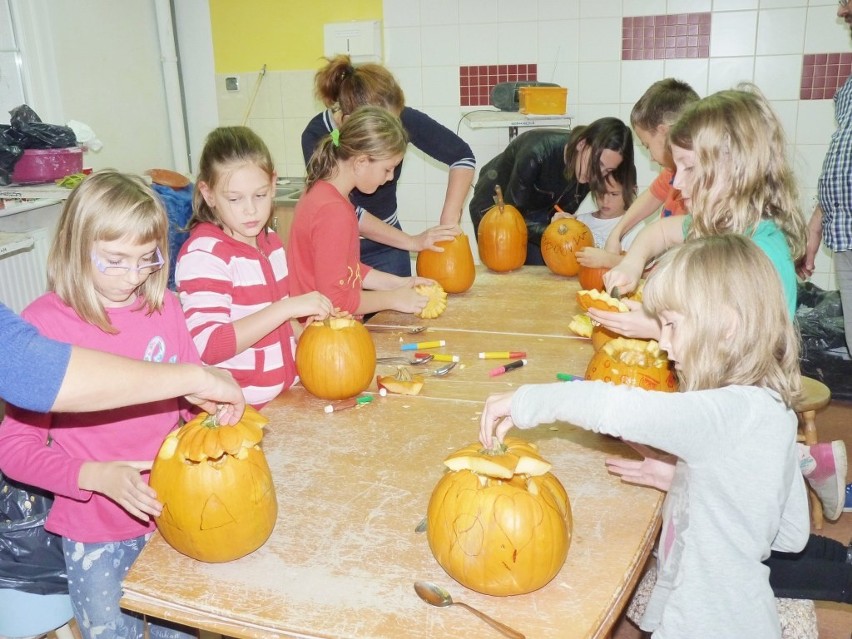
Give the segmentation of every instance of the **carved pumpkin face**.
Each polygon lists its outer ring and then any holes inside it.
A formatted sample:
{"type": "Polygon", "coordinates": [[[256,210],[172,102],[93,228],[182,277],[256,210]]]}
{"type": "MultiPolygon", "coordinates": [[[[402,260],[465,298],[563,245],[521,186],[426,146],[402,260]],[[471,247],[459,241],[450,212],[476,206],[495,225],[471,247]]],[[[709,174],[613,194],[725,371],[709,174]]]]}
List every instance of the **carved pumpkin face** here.
{"type": "Polygon", "coordinates": [[[419,276],[437,281],[447,293],[461,293],[467,291],[475,281],[475,267],[468,237],[463,233],[451,240],[438,242],[437,246],[444,248],[443,252],[424,250],[419,252],[416,261],[416,271],[419,276]]]}
{"type": "Polygon", "coordinates": [[[648,341],[618,337],[604,344],[593,356],[589,363],[585,376],[587,380],[600,380],[616,384],[626,384],[650,390],[673,392],[677,390],[677,381],[669,365],[669,361],[655,340],[648,341]]]}
{"type": "Polygon", "coordinates": [[[367,388],[371,383],[376,363],[375,346],[369,333],[362,323],[348,317],[335,317],[308,325],[299,339],[296,352],[296,366],[303,385],[310,393],[322,399],[335,400],[353,397],[367,388]]]}
{"type": "Polygon", "coordinates": [[[595,246],[592,231],[584,223],[572,218],[561,218],[551,223],[544,232],[541,242],[541,251],[544,262],[553,273],[565,276],[573,276],[578,274],[580,267],[575,254],[583,248],[595,246]]]}
{"type": "Polygon", "coordinates": [[[234,560],[256,550],[267,540],[274,527],[277,515],[277,501],[269,467],[259,444],[263,436],[262,428],[268,420],[248,406],[242,420],[233,426],[217,426],[212,417],[203,413],[170,434],[162,445],[151,469],[150,482],[164,508],[157,520],[157,526],[166,541],[178,551],[197,560],[208,562],[221,562],[234,560]]]}
{"type": "Polygon", "coordinates": [[[541,588],[554,578],[564,563],[570,545],[573,523],[568,496],[558,479],[549,472],[550,464],[540,457],[535,446],[518,438],[506,437],[502,452],[483,451],[477,442],[450,455],[444,462],[450,470],[439,481],[432,494],[427,511],[427,539],[433,555],[446,572],[464,586],[485,594],[501,596],[527,593],[541,588]]]}

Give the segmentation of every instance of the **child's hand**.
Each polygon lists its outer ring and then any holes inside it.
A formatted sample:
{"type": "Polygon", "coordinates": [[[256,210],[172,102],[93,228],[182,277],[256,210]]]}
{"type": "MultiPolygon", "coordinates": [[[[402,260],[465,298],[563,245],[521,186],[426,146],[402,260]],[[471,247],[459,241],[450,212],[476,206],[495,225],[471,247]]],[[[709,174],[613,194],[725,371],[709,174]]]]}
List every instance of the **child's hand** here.
{"type": "Polygon", "coordinates": [[[622,295],[626,294],[636,289],[641,278],[644,266],[641,264],[635,264],[626,256],[615,266],[610,269],[603,277],[604,284],[607,292],[611,291],[613,287],[617,287],[622,295]]]}
{"type": "MultiPolygon", "coordinates": [[[[416,292],[412,283],[411,287],[406,286],[399,288],[394,291],[394,306],[392,310],[407,313],[418,313],[423,310],[428,302],[429,298],[416,292]]],[[[425,278],[410,278],[414,280],[425,278]]]]}
{"type": "Polygon", "coordinates": [[[590,268],[611,268],[618,264],[621,259],[620,254],[614,254],[602,249],[594,247],[586,247],[577,252],[576,256],[578,263],[582,266],[590,268]]]}
{"type": "Polygon", "coordinates": [[[416,253],[425,250],[432,250],[438,252],[442,252],[445,250],[435,244],[438,242],[450,240],[463,232],[459,225],[440,225],[430,228],[417,235],[412,236],[413,247],[412,248],[416,253]]]}
{"type": "Polygon", "coordinates": [[[514,391],[506,393],[493,394],[487,398],[481,417],[479,439],[485,448],[491,448],[493,435],[501,442],[513,425],[511,418],[511,404],[514,391]]]}
{"type": "Polygon", "coordinates": [[[116,461],[114,462],[85,462],[81,467],[78,482],[79,488],[102,494],[115,502],[131,515],[145,522],[149,521],[149,516],[160,516],[163,506],[156,498],[156,492],[141,478],[140,471],[150,470],[153,461],[116,461]]]}
{"type": "Polygon", "coordinates": [[[641,461],[621,458],[614,458],[605,460],[608,471],[618,476],[625,482],[653,487],[666,492],[670,487],[673,479],[676,460],[675,456],[664,454],[649,447],[631,442],[625,442],[644,457],[641,461]]]}
{"type": "Polygon", "coordinates": [[[329,298],[316,291],[290,298],[294,305],[294,313],[291,317],[307,317],[311,320],[322,320],[329,316],[333,310],[333,306],[329,298]]]}
{"type": "Polygon", "coordinates": [[[413,276],[410,278],[411,282],[410,286],[413,288],[422,285],[429,286],[433,285],[437,283],[435,280],[427,278],[417,276],[413,276]]]}
{"type": "Polygon", "coordinates": [[[561,219],[568,218],[575,218],[571,213],[566,212],[562,210],[558,210],[551,216],[551,222],[561,219]]]}
{"type": "Polygon", "coordinates": [[[658,321],[644,312],[641,303],[631,300],[624,299],[623,301],[629,308],[630,312],[610,312],[592,308],[587,311],[592,319],[611,331],[624,336],[645,339],[659,339],[661,329],[658,321]]]}

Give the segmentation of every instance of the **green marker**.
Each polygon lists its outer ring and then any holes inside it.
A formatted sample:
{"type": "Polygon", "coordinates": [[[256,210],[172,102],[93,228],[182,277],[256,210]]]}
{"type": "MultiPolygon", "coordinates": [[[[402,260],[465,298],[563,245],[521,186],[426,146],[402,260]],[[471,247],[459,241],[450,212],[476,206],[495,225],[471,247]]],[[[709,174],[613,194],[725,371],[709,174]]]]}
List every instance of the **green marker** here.
{"type": "Polygon", "coordinates": [[[582,377],[569,374],[565,373],[557,373],[556,378],[561,381],[583,381],[582,377]]]}

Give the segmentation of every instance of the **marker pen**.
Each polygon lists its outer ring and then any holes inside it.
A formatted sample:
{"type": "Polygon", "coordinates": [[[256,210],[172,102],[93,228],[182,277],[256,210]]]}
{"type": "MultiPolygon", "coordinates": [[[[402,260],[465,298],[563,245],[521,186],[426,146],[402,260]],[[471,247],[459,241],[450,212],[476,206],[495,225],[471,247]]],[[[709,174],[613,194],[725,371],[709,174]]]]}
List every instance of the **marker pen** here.
{"type": "Polygon", "coordinates": [[[520,359],[509,363],[503,366],[498,367],[489,371],[489,376],[493,377],[501,375],[509,371],[525,366],[527,363],[527,359],[520,359]]]}
{"type": "Polygon", "coordinates": [[[343,410],[356,407],[370,403],[374,398],[370,395],[367,395],[350,399],[339,402],[335,404],[329,404],[324,407],[324,412],[327,413],[337,412],[343,410]]]}
{"type": "Polygon", "coordinates": [[[480,352],[478,355],[479,359],[517,359],[526,357],[527,353],[523,351],[498,351],[494,352],[480,352]]]}
{"type": "Polygon", "coordinates": [[[401,351],[416,351],[420,349],[425,349],[442,347],[446,345],[446,340],[435,340],[437,341],[432,341],[416,343],[406,343],[401,345],[401,351]]]}
{"type": "Polygon", "coordinates": [[[460,362],[460,356],[456,355],[447,354],[439,353],[433,354],[422,352],[416,352],[414,356],[417,358],[427,357],[431,355],[434,361],[447,362],[460,362]]]}
{"type": "Polygon", "coordinates": [[[565,373],[557,373],[556,378],[561,381],[582,381],[585,379],[582,377],[565,373]]]}

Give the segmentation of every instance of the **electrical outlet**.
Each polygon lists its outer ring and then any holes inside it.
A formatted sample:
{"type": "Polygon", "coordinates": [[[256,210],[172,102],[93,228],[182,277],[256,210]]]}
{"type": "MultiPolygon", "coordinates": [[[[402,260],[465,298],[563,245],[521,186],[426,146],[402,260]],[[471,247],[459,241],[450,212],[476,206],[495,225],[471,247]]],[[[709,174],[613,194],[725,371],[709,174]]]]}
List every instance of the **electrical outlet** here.
{"type": "Polygon", "coordinates": [[[230,76],[225,78],[225,87],[227,91],[239,91],[239,78],[235,76],[230,76]]]}

